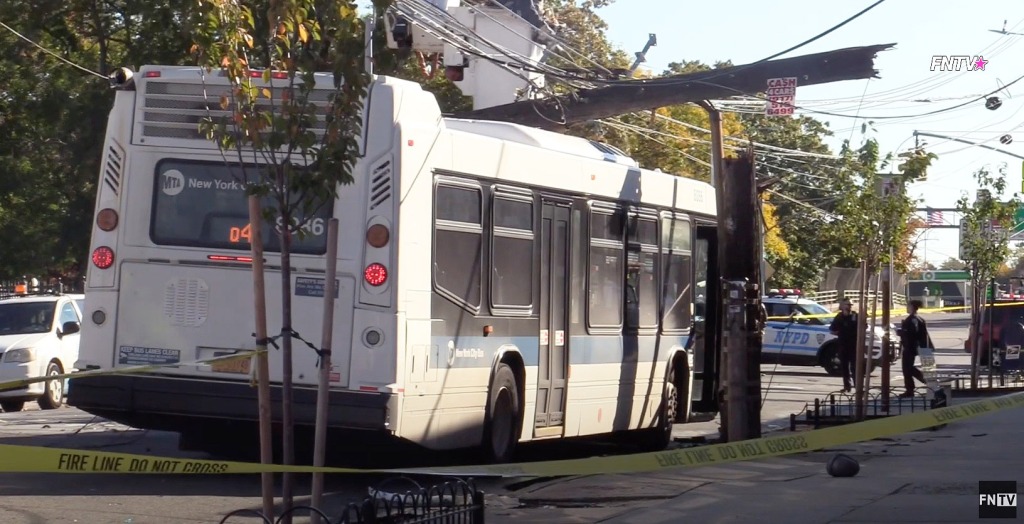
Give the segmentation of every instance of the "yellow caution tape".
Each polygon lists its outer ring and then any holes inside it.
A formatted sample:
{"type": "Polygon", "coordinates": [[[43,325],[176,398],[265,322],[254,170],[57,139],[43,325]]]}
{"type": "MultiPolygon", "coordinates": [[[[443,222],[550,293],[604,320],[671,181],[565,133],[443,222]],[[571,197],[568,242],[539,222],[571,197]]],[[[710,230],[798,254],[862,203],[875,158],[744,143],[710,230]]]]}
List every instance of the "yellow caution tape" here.
{"type": "Polygon", "coordinates": [[[636,473],[681,468],[701,467],[801,453],[925,429],[960,421],[1008,409],[1024,406],[1024,392],[968,403],[811,431],[773,436],[750,440],[659,452],[501,465],[486,465],[396,469],[366,469],[271,465],[227,461],[182,459],[121,453],[8,445],[0,445],[0,472],[182,474],[235,474],[268,472],[323,473],[390,473],[459,476],[543,477],[550,476],[636,473]]]}
{"type": "Polygon", "coordinates": [[[72,379],[85,377],[149,372],[161,368],[173,368],[185,366],[192,366],[226,362],[250,358],[268,350],[240,350],[238,353],[188,362],[143,365],[106,369],[90,370],[44,376],[40,376],[14,380],[10,381],[0,382],[0,391],[23,388],[31,384],[56,380],[72,379]]]}
{"type": "MultiPolygon", "coordinates": [[[[920,308],[918,313],[928,313],[948,311],[969,310],[971,306],[945,306],[947,307],[929,308],[920,308]]],[[[825,314],[800,314],[792,317],[796,319],[827,318],[834,318],[838,313],[838,311],[825,314]]],[[[1001,302],[993,304],[994,307],[1019,306],[1024,304],[1024,302],[1001,302]]],[[[890,316],[901,316],[907,314],[907,309],[894,309],[890,311],[890,316]]],[[[791,316],[769,316],[766,320],[789,320],[791,316]]],[[[866,318],[877,317],[882,317],[881,313],[874,315],[868,314],[866,318]]],[[[990,306],[986,303],[984,307],[990,306]]]]}

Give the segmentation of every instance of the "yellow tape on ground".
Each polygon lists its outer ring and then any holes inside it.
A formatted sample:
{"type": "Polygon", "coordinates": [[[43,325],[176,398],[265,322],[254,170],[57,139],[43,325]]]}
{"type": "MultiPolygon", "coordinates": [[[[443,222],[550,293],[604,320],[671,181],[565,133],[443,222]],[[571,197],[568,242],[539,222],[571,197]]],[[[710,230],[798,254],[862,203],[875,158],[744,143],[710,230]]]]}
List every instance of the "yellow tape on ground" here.
{"type": "Polygon", "coordinates": [[[35,383],[94,376],[139,373],[147,372],[162,368],[173,368],[185,366],[192,366],[233,361],[252,357],[268,350],[240,350],[238,353],[188,362],[142,365],[108,369],[91,370],[45,376],[40,376],[14,380],[10,381],[0,382],[0,391],[23,388],[35,383]]]}
{"type": "Polygon", "coordinates": [[[11,445],[0,445],[0,472],[179,474],[236,474],[270,472],[381,473],[487,477],[534,477],[578,475],[634,473],[680,468],[701,467],[794,454],[915,431],[960,421],[1008,409],[1024,406],[1024,392],[968,403],[846,425],[792,434],[786,434],[745,441],[650,453],[513,464],[394,469],[319,468],[308,466],[289,466],[209,460],[191,460],[108,452],[59,449],[11,445]]]}

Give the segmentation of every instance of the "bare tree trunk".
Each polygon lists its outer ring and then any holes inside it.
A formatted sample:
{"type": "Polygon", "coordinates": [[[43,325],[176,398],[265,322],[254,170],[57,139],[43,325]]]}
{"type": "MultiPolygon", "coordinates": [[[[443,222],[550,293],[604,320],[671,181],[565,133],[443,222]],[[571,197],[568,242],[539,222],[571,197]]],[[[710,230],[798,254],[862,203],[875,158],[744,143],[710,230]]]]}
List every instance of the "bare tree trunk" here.
{"type": "Polygon", "coordinates": [[[978,284],[978,271],[977,264],[975,264],[973,273],[974,279],[972,283],[972,296],[971,321],[969,331],[971,335],[969,339],[971,343],[971,389],[977,388],[979,358],[981,350],[981,329],[980,287],[978,284]]]}
{"type": "MultiPolygon", "coordinates": [[[[882,275],[879,271],[875,279],[872,302],[872,309],[870,323],[868,333],[867,351],[869,355],[865,362],[866,370],[864,374],[864,391],[869,391],[871,382],[871,375],[873,371],[873,360],[869,357],[872,353],[875,340],[875,330],[878,310],[879,288],[881,284],[882,275]]],[[[885,363],[885,352],[883,343],[882,358],[881,362],[885,363]]]]}
{"type": "Polygon", "coordinates": [[[865,348],[866,314],[866,295],[868,288],[868,267],[866,259],[861,262],[861,276],[859,286],[860,297],[858,302],[856,349],[854,353],[855,365],[855,375],[854,379],[856,412],[855,413],[856,420],[863,420],[865,414],[864,395],[865,348]]]}
{"type": "MultiPolygon", "coordinates": [[[[258,397],[259,441],[261,464],[273,464],[272,439],[272,412],[270,390],[268,346],[267,340],[267,320],[265,287],[263,239],[261,228],[262,216],[258,197],[249,195],[249,210],[251,233],[251,249],[253,257],[253,264],[255,311],[255,324],[258,349],[261,353],[256,357],[258,397]]],[[[268,519],[274,520],[274,488],[273,473],[263,471],[261,478],[263,515],[268,519]]]]}
{"type": "MultiPolygon", "coordinates": [[[[295,465],[294,452],[293,386],[293,363],[291,330],[292,332],[292,317],[290,251],[291,246],[290,215],[282,212],[281,241],[282,315],[282,444],[283,465],[295,465]]],[[[287,512],[293,507],[294,473],[284,472],[282,476],[282,512],[287,512]]],[[[289,513],[283,522],[289,524],[293,521],[289,513]]]]}

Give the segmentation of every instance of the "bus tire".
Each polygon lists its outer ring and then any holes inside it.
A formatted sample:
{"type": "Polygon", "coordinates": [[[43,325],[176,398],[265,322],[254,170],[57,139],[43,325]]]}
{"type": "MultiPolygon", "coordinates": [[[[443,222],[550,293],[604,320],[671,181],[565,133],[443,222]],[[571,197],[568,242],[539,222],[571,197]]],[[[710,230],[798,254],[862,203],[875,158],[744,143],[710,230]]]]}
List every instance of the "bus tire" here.
{"type": "Polygon", "coordinates": [[[672,433],[675,421],[680,414],[680,389],[677,384],[674,366],[670,366],[667,376],[663,393],[655,421],[655,426],[641,430],[639,442],[643,450],[652,452],[665,450],[672,441],[672,433]]]}
{"type": "Polygon", "coordinates": [[[496,369],[489,390],[489,399],[482,445],[483,451],[487,460],[493,463],[505,463],[511,461],[514,456],[518,442],[521,416],[520,398],[517,383],[511,367],[504,363],[499,363],[496,369]]]}

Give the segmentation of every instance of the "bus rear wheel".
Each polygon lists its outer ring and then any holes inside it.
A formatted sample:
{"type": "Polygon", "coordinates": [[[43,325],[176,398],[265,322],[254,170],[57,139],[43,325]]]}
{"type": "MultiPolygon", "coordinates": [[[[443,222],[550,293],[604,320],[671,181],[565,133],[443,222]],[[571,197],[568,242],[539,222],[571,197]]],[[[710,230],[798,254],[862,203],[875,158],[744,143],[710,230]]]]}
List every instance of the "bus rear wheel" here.
{"type": "Polygon", "coordinates": [[[504,463],[513,460],[519,438],[520,405],[518,388],[513,371],[507,364],[501,363],[496,369],[490,389],[487,416],[482,446],[486,459],[494,463],[504,463]]]}

